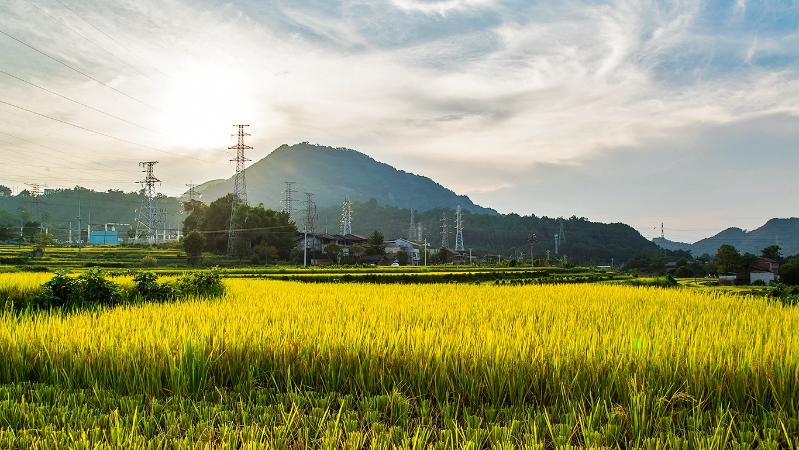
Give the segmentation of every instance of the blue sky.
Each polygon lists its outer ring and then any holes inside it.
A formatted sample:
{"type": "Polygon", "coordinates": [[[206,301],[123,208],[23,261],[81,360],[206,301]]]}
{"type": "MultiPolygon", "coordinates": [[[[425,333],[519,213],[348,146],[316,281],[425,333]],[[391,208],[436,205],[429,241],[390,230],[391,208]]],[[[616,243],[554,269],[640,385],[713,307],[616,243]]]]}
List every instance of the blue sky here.
{"type": "Polygon", "coordinates": [[[792,181],[799,162],[799,4],[795,2],[580,1],[548,2],[476,0],[291,1],[189,2],[178,0],[10,0],[0,5],[0,30],[84,73],[79,73],[0,33],[0,71],[0,88],[0,146],[7,164],[0,168],[0,182],[14,187],[29,182],[58,186],[137,189],[138,161],[156,159],[164,193],[182,193],[186,183],[231,176],[229,137],[234,123],[249,123],[254,149],[248,156],[258,160],[283,143],[309,142],[353,148],[404,170],[425,175],[483,205],[505,212],[554,216],[585,216],[592,220],[628,222],[650,238],[664,221],[668,238],[692,242],[733,225],[751,230],[773,217],[795,217],[799,202],[792,181]],[[47,115],[106,135],[100,135],[33,114],[47,115]],[[20,79],[80,102],[94,109],[59,98],[20,79]]]}

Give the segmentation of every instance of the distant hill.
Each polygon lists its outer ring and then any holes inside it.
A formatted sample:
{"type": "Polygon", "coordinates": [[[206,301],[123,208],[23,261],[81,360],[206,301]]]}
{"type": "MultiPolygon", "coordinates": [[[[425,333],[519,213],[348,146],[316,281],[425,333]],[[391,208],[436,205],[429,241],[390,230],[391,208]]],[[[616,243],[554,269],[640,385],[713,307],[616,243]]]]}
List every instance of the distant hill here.
{"type": "MultiPolygon", "coordinates": [[[[299,201],[306,199],[304,192],[314,193],[313,200],[319,207],[340,206],[347,195],[351,200],[365,202],[374,197],[379,204],[423,211],[438,207],[460,207],[473,213],[498,214],[495,210],[475,205],[466,195],[459,195],[428,178],[399,170],[354,150],[301,143],[294,145],[282,145],[261,160],[250,165],[246,170],[247,195],[249,204],[263,203],[268,208],[281,209],[286,180],[294,182],[293,189],[298,192],[292,196],[297,203],[295,209],[300,207],[299,201]]],[[[234,177],[224,180],[213,180],[197,186],[196,191],[203,194],[202,202],[208,203],[233,191],[234,177]]]]}
{"type": "MultiPolygon", "coordinates": [[[[5,196],[0,198],[0,225],[8,225],[19,226],[20,221],[38,221],[35,211],[38,202],[39,216],[47,229],[57,240],[67,241],[71,225],[73,231],[73,237],[77,239],[79,203],[82,218],[81,225],[84,233],[90,223],[93,231],[99,231],[108,223],[135,224],[138,216],[137,210],[141,206],[142,196],[139,192],[125,192],[117,190],[109,190],[105,192],[99,192],[80,187],[69,189],[61,189],[47,190],[45,195],[34,198],[27,195],[5,196]]],[[[181,206],[177,198],[160,197],[158,207],[166,213],[167,228],[177,228],[185,217],[180,214],[181,206]]],[[[123,233],[127,232],[129,226],[116,226],[117,230],[123,233]]]]}
{"type": "Polygon", "coordinates": [[[673,251],[682,250],[691,250],[691,244],[673,241],[666,239],[656,238],[651,239],[658,247],[673,251]]]}
{"type": "MultiPolygon", "coordinates": [[[[559,232],[560,221],[554,218],[508,214],[476,214],[467,211],[463,213],[464,229],[463,234],[465,249],[472,248],[475,254],[501,254],[505,259],[516,251],[524,252],[525,258],[529,258],[530,245],[527,240],[530,233],[536,233],[538,240],[534,247],[536,259],[545,258],[548,249],[552,258],[556,258],[554,242],[554,234],[559,232]]],[[[658,251],[657,247],[629,225],[618,223],[609,224],[593,222],[583,218],[572,217],[563,220],[566,242],[559,245],[560,256],[567,255],[570,262],[581,264],[610,264],[612,258],[616,263],[623,262],[640,253],[656,255],[658,251]]],[[[374,230],[381,231],[387,239],[408,238],[410,225],[410,209],[378,205],[375,200],[353,203],[352,229],[354,233],[367,236],[374,230]]],[[[449,208],[433,208],[415,215],[415,223],[422,225],[424,236],[431,245],[437,248],[442,245],[441,224],[445,214],[450,227],[449,244],[452,248],[455,242],[454,225],[455,211],[449,208]]],[[[318,231],[336,233],[340,231],[341,207],[335,205],[319,209],[318,231]]]]}
{"type": "Polygon", "coordinates": [[[776,218],[770,220],[762,226],[748,232],[739,228],[729,228],[711,237],[699,241],[690,245],[690,249],[695,257],[704,253],[714,254],[722,244],[729,244],[735,246],[741,253],[748,252],[759,255],[761,250],[767,246],[779,243],[783,255],[791,255],[799,253],[799,218],[780,219],[776,218]]]}

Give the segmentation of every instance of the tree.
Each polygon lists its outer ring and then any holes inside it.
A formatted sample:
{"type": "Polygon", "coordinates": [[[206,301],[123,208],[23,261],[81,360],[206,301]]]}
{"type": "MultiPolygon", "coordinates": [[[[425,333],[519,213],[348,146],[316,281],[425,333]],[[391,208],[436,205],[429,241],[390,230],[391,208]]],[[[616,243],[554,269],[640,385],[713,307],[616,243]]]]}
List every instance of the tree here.
{"type": "Polygon", "coordinates": [[[376,229],[370,236],[367,241],[368,245],[366,249],[366,254],[371,255],[385,255],[385,250],[384,235],[378,231],[376,229]]]}
{"type": "Polygon", "coordinates": [[[11,189],[6,186],[2,185],[0,185],[0,197],[10,197],[12,196],[12,192],[11,189]]]}
{"type": "Polygon", "coordinates": [[[752,266],[756,265],[758,261],[758,257],[752,253],[746,252],[741,257],[739,261],[739,266],[752,266]]]}
{"type": "Polygon", "coordinates": [[[761,250],[762,257],[772,259],[778,261],[782,261],[781,249],[779,245],[771,245],[761,250]]]}
{"type": "Polygon", "coordinates": [[[206,237],[196,229],[185,236],[183,240],[183,246],[187,256],[187,262],[191,265],[196,265],[201,261],[202,253],[206,243],[206,237]]]}
{"type": "Polygon", "coordinates": [[[338,263],[342,254],[343,254],[343,249],[338,245],[334,243],[330,243],[325,247],[324,252],[329,259],[334,263],[338,263]]]}
{"type": "Polygon", "coordinates": [[[36,247],[44,252],[45,248],[53,243],[53,235],[49,233],[43,232],[39,232],[34,235],[32,240],[36,247]]]}
{"type": "Polygon", "coordinates": [[[741,256],[738,250],[734,246],[727,244],[723,244],[718,248],[716,255],[716,263],[719,273],[725,273],[734,271],[739,267],[741,256]]]}
{"type": "Polygon", "coordinates": [[[362,246],[360,244],[354,243],[350,248],[350,256],[354,258],[356,262],[360,262],[360,257],[364,254],[366,249],[362,246]]]}
{"type": "Polygon", "coordinates": [[[438,263],[443,264],[444,264],[448,262],[449,250],[445,247],[441,247],[439,250],[437,259],[438,263]]]}
{"type": "Polygon", "coordinates": [[[799,285],[799,264],[793,263],[787,263],[780,266],[780,272],[781,282],[787,285],[799,285]]]}
{"type": "Polygon", "coordinates": [[[409,260],[409,255],[404,249],[400,249],[396,254],[396,258],[398,263],[402,266],[407,265],[409,260]]]}

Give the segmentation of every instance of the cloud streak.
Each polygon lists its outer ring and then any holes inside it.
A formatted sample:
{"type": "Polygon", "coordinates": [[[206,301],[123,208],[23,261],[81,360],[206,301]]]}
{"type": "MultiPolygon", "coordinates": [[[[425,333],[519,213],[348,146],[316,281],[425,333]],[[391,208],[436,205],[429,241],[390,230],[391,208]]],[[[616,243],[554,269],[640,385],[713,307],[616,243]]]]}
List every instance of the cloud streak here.
{"type": "MultiPolygon", "coordinates": [[[[739,3],[727,6],[681,1],[536,2],[471,0],[389,0],[383,1],[190,3],[180,0],[65,3],[146,61],[148,65],[52,0],[30,0],[142,73],[134,72],[104,51],[77,37],[21,0],[0,4],[0,29],[163,111],[157,113],[33,54],[12,41],[0,38],[0,65],[51,90],[168,135],[149,134],[6,78],[0,83],[0,97],[105,133],[169,151],[198,156],[215,163],[199,164],[108,142],[0,106],[0,129],[70,153],[79,162],[101,155],[128,176],[121,185],[118,174],[98,177],[94,187],[135,187],[138,160],[161,158],[165,193],[180,193],[185,182],[225,177],[232,173],[227,152],[233,123],[249,123],[255,149],[250,157],[256,160],[281,144],[308,141],[355,148],[402,169],[426,175],[459,192],[472,192],[475,200],[504,211],[588,215],[579,209],[604,203],[592,189],[585,189],[579,201],[556,187],[563,183],[580,186],[586,178],[576,168],[613,160],[591,183],[636,184],[642,161],[656,161],[689,146],[704,165],[715,157],[748,163],[735,172],[741,180],[765,166],[740,152],[724,153],[726,143],[703,136],[734,124],[766,125],[776,116],[789,132],[799,129],[799,62],[799,15],[795,6],[739,3]],[[563,177],[534,187],[556,203],[530,204],[529,177],[544,178],[541,167],[563,177]]],[[[664,213],[679,216],[683,194],[663,194],[664,213]]],[[[638,220],[632,208],[615,210],[616,220],[638,220]]],[[[1,181],[19,184],[20,175],[9,169],[0,172],[1,181]]],[[[767,144],[784,156],[789,141],[779,140],[767,144]]],[[[673,178],[685,183],[680,168],[664,164],[673,178]]],[[[731,217],[717,211],[718,225],[731,217]]],[[[757,127],[748,127],[749,136],[759,136],[757,127]]]]}

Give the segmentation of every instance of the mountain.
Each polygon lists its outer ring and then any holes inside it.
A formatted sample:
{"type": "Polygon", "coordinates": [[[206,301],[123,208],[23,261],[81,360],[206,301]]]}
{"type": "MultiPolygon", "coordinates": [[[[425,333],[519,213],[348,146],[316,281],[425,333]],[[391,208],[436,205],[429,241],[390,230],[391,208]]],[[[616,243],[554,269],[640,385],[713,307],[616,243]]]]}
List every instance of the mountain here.
{"type": "Polygon", "coordinates": [[[659,247],[664,249],[673,251],[682,250],[691,250],[691,244],[673,241],[663,238],[653,238],[652,241],[659,247]]]}
{"type": "MultiPolygon", "coordinates": [[[[352,201],[366,202],[373,197],[379,204],[423,211],[438,207],[454,207],[458,205],[463,209],[474,213],[497,214],[495,210],[475,205],[466,195],[459,195],[428,178],[399,170],[355,150],[314,145],[305,142],[290,146],[284,144],[259,161],[255,162],[246,169],[247,196],[249,204],[263,203],[266,208],[281,209],[287,180],[293,182],[295,209],[301,209],[299,202],[306,199],[305,192],[312,192],[314,202],[320,207],[337,205],[339,209],[346,196],[352,201]]],[[[202,202],[208,203],[233,191],[234,177],[224,180],[212,180],[196,187],[196,191],[203,194],[202,202]]]]}
{"type": "Polygon", "coordinates": [[[737,228],[729,228],[711,237],[699,241],[689,246],[693,255],[700,255],[704,253],[715,254],[719,247],[724,244],[734,245],[741,253],[748,252],[759,255],[762,249],[776,243],[780,244],[782,255],[791,255],[799,253],[799,218],[778,219],[774,218],[755,230],[747,231],[737,228]]]}
{"type": "MultiPolygon", "coordinates": [[[[568,255],[568,261],[579,264],[610,264],[612,259],[618,264],[640,253],[655,255],[659,252],[657,247],[629,225],[618,223],[598,223],[575,217],[562,220],[566,241],[559,244],[559,255],[556,256],[554,235],[560,231],[561,219],[513,214],[475,214],[464,210],[463,215],[463,238],[466,251],[471,248],[475,254],[501,254],[503,259],[521,251],[529,259],[530,246],[527,235],[534,233],[538,239],[534,246],[535,259],[545,258],[548,250],[552,259],[568,255]]],[[[409,238],[410,209],[378,205],[375,199],[365,202],[354,202],[352,206],[352,229],[354,233],[367,236],[375,230],[382,232],[387,239],[409,238]]],[[[422,226],[424,238],[434,247],[441,247],[444,240],[440,228],[445,217],[449,226],[449,248],[453,247],[455,240],[454,218],[455,210],[448,208],[434,208],[414,214],[415,224],[422,226]]],[[[335,233],[340,232],[341,207],[336,205],[317,209],[319,218],[317,231],[335,233]]]]}

